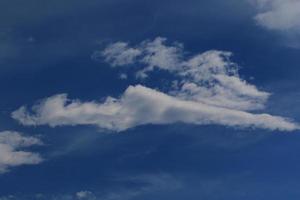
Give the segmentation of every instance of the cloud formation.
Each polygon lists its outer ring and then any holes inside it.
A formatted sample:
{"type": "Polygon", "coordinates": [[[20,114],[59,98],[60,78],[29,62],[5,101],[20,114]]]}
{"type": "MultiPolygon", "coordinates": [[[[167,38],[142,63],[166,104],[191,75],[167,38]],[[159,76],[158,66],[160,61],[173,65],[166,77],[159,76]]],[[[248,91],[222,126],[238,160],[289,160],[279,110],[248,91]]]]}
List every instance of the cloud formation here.
{"type": "Polygon", "coordinates": [[[6,172],[10,169],[8,168],[19,166],[21,165],[36,164],[40,163],[43,160],[39,154],[28,151],[23,151],[22,149],[37,145],[41,145],[42,143],[43,142],[39,139],[34,137],[25,136],[20,133],[11,131],[2,131],[4,132],[0,132],[0,174],[6,172]]]}
{"type": "Polygon", "coordinates": [[[261,25],[271,30],[286,31],[295,31],[299,33],[300,33],[300,20],[299,22],[300,14],[300,1],[298,0],[256,0],[258,6],[260,10],[260,11],[255,17],[256,21],[261,25]]]}
{"type": "Polygon", "coordinates": [[[262,128],[272,130],[292,131],[298,129],[298,125],[282,117],[265,114],[254,114],[249,111],[263,109],[270,94],[260,90],[255,86],[250,84],[241,78],[238,73],[238,66],[229,60],[232,53],[213,50],[191,56],[185,51],[182,44],[178,43],[166,44],[166,39],[159,37],[153,40],[147,40],[133,47],[126,43],[118,42],[110,45],[99,54],[114,67],[120,67],[126,71],[128,66],[133,68],[138,79],[150,77],[152,70],[167,71],[174,79],[168,80],[171,86],[166,89],[164,85],[164,92],[141,85],[129,86],[119,98],[107,97],[105,101],[101,102],[94,101],[90,102],[82,102],[78,100],[69,100],[66,94],[60,94],[45,99],[32,107],[30,112],[24,105],[12,113],[12,117],[25,125],[49,125],[53,127],[67,125],[95,125],[101,128],[116,131],[121,131],[141,125],[150,124],[169,124],[173,123],[204,124],[211,124],[240,127],[262,128]]]}
{"type": "Polygon", "coordinates": [[[231,52],[213,50],[185,58],[186,53],[183,48],[183,44],[177,42],[167,46],[165,38],[158,37],[152,41],[147,40],[136,46],[131,47],[126,43],[122,46],[127,47],[121,49],[113,44],[120,44],[121,42],[112,44],[102,51],[102,55],[106,61],[115,67],[125,65],[116,65],[116,63],[124,63],[138,66],[136,70],[136,76],[139,78],[147,78],[149,73],[155,69],[162,70],[169,72],[175,76],[173,83],[173,88],[170,89],[169,93],[179,98],[186,100],[191,100],[211,105],[242,110],[253,110],[262,109],[270,94],[266,92],[260,91],[254,86],[241,79],[238,74],[238,66],[230,61],[231,52]],[[132,51],[140,52],[138,56],[135,54],[129,57],[136,56],[129,63],[127,59],[120,60],[123,54],[131,54],[132,51]],[[107,52],[113,52],[111,55],[107,52]]]}
{"type": "Polygon", "coordinates": [[[108,48],[106,48],[103,52],[99,52],[101,53],[96,52],[91,56],[95,59],[98,59],[99,57],[103,56],[105,57],[105,61],[111,63],[112,66],[120,66],[130,64],[134,62],[137,56],[138,56],[142,53],[141,52],[140,50],[128,47],[128,44],[124,42],[116,42],[118,43],[110,44],[108,48]]]}
{"type": "Polygon", "coordinates": [[[65,125],[96,125],[102,128],[117,131],[122,131],[137,126],[147,124],[169,124],[179,122],[194,124],[217,124],[230,126],[247,127],[254,127],[274,130],[276,129],[289,131],[297,129],[297,125],[281,117],[273,116],[266,114],[252,114],[247,112],[209,105],[193,101],[183,100],[146,87],[139,85],[135,86],[129,86],[120,99],[116,99],[109,97],[103,103],[93,102],[81,102],[77,100],[70,101],[65,94],[57,95],[51,97],[44,100],[39,104],[33,107],[34,115],[28,113],[24,106],[12,113],[12,117],[25,125],[49,125],[53,127],[65,125]]]}

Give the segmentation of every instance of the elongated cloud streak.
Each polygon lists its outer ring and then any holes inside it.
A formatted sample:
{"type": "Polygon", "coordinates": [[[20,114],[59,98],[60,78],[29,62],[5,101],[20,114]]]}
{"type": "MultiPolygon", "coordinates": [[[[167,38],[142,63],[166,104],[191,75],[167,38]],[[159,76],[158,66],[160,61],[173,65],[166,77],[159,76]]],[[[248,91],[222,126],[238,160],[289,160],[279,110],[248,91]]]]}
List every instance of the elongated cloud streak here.
{"type": "Polygon", "coordinates": [[[25,125],[43,125],[47,124],[53,127],[65,125],[95,125],[101,128],[117,131],[122,131],[132,127],[147,124],[169,124],[179,122],[194,124],[216,124],[229,126],[246,127],[261,128],[273,130],[291,131],[299,128],[295,124],[281,117],[273,116],[266,114],[253,114],[242,111],[212,106],[197,102],[184,100],[179,99],[149,88],[138,85],[139,86],[130,86],[124,93],[120,99],[116,99],[109,97],[104,103],[90,102],[81,102],[77,100],[69,101],[64,94],[51,97],[46,99],[39,104],[34,106],[33,110],[36,114],[32,115],[26,112],[26,108],[22,107],[18,110],[12,113],[12,117],[25,125]]]}

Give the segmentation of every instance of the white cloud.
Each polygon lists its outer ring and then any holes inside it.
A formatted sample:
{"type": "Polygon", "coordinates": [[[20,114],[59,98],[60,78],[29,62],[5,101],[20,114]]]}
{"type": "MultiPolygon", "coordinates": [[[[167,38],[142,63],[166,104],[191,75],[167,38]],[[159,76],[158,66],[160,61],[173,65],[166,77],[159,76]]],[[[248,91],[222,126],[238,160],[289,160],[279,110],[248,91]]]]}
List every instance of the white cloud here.
{"type": "Polygon", "coordinates": [[[101,58],[101,57],[113,67],[118,67],[131,64],[145,64],[148,66],[136,73],[141,78],[147,77],[146,72],[151,71],[155,68],[159,68],[169,70],[174,70],[179,67],[178,64],[182,55],[182,44],[178,43],[174,43],[173,46],[165,46],[166,39],[161,37],[156,37],[153,41],[147,40],[143,42],[136,46],[130,47],[128,43],[123,42],[119,42],[113,43],[109,45],[102,51],[95,51],[92,57],[97,60],[101,58]]]}
{"type": "Polygon", "coordinates": [[[139,49],[133,48],[128,47],[128,44],[124,42],[118,42],[110,45],[103,51],[101,52],[97,51],[91,56],[95,59],[100,59],[98,58],[102,56],[105,57],[105,61],[111,63],[112,66],[121,66],[129,64],[132,64],[138,56],[142,53],[139,49]]]}
{"type": "Polygon", "coordinates": [[[36,145],[40,145],[43,143],[38,138],[25,136],[17,132],[9,131],[2,131],[4,132],[0,132],[0,173],[4,173],[12,167],[23,165],[33,164],[37,164],[41,162],[42,160],[41,156],[39,154],[27,151],[23,151],[22,149],[36,145]]]}
{"type": "Polygon", "coordinates": [[[270,95],[269,93],[260,91],[253,85],[248,84],[247,82],[239,77],[237,66],[229,60],[231,54],[230,52],[216,51],[208,51],[204,53],[196,55],[187,61],[182,69],[178,72],[182,78],[179,91],[177,89],[177,95],[186,99],[204,103],[211,105],[240,110],[255,110],[263,108],[265,103],[270,95]]]}
{"type": "Polygon", "coordinates": [[[257,6],[259,11],[255,18],[258,24],[270,30],[275,30],[285,34],[290,37],[294,37],[300,34],[300,0],[255,0],[257,6]]]}
{"type": "Polygon", "coordinates": [[[161,69],[165,69],[171,71],[178,69],[180,66],[181,59],[182,53],[182,44],[178,43],[175,43],[171,46],[167,46],[165,45],[166,39],[161,37],[157,37],[152,41],[145,41],[141,43],[140,48],[144,53],[144,55],[141,60],[141,62],[146,64],[148,65],[146,70],[148,71],[153,70],[154,67],[157,67],[161,69]]]}
{"type": "MultiPolygon", "coordinates": [[[[140,44],[134,47],[125,46],[129,49],[137,49],[141,52],[140,56],[135,59],[135,63],[139,65],[139,67],[136,71],[138,78],[146,78],[152,70],[157,69],[167,71],[176,76],[176,82],[174,82],[175,89],[170,89],[169,93],[185,100],[191,100],[211,105],[241,110],[253,110],[262,109],[270,94],[266,92],[260,91],[254,86],[241,79],[238,74],[238,66],[230,61],[232,54],[231,52],[213,50],[191,56],[186,56],[188,53],[184,51],[183,45],[177,42],[167,46],[165,38],[158,37],[152,41],[148,40],[144,41],[140,44]]],[[[103,53],[104,59],[114,66],[115,60],[111,60],[111,56],[108,57],[103,53]]],[[[106,48],[112,48],[110,47],[115,45],[110,45],[106,48]]],[[[119,54],[124,53],[121,50],[119,54]]],[[[106,49],[102,52],[108,51],[106,49]]],[[[115,44],[121,43],[120,41],[115,44]]]]}
{"type": "Polygon", "coordinates": [[[141,125],[150,124],[169,124],[179,122],[193,124],[213,124],[237,127],[248,127],[287,131],[298,129],[298,125],[284,118],[267,114],[253,114],[248,111],[263,109],[270,94],[260,90],[255,86],[248,83],[238,75],[238,66],[229,60],[232,53],[213,50],[191,56],[185,51],[182,44],[178,43],[166,44],[166,39],[159,37],[152,41],[146,40],[132,48],[126,43],[118,42],[107,47],[102,54],[105,60],[113,66],[119,66],[131,64],[135,72],[146,77],[155,69],[163,70],[171,74],[174,78],[169,81],[172,86],[166,89],[163,85],[165,93],[142,85],[129,86],[120,98],[109,97],[103,102],[82,102],[78,100],[68,100],[66,94],[56,95],[45,99],[32,107],[30,112],[23,106],[12,113],[12,117],[25,125],[49,125],[53,127],[67,125],[95,125],[101,128],[116,131],[121,131],[141,125]],[[128,51],[140,52],[128,60],[124,59],[123,53],[128,51]],[[114,52],[112,55],[104,52],[114,52]],[[139,64],[138,70],[135,64],[139,64]]]}
{"type": "Polygon", "coordinates": [[[106,101],[102,103],[92,102],[87,102],[83,103],[78,100],[69,101],[65,94],[57,95],[46,99],[39,104],[33,107],[33,115],[29,114],[24,106],[12,113],[12,117],[25,125],[42,125],[47,124],[53,127],[65,125],[96,125],[102,128],[117,131],[121,131],[133,127],[146,124],[169,124],[179,122],[194,124],[216,124],[230,126],[261,128],[273,130],[278,129],[278,130],[291,131],[297,129],[297,125],[281,117],[273,116],[266,114],[252,114],[247,112],[209,105],[199,102],[183,100],[140,85],[136,86],[129,86],[120,99],[116,99],[108,97],[106,101]]]}

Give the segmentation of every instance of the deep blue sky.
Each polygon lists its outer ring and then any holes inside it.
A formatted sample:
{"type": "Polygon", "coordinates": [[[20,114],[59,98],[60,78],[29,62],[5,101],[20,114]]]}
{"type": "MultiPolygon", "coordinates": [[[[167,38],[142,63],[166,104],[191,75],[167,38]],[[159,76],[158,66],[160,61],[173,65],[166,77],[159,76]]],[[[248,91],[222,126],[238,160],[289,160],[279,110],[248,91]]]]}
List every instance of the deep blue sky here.
{"type": "Polygon", "coordinates": [[[51,128],[47,126],[27,127],[21,125],[10,117],[10,113],[23,105],[31,105],[40,99],[61,93],[68,93],[69,97],[84,101],[100,99],[107,96],[118,96],[131,84],[135,84],[137,80],[120,80],[116,71],[111,69],[107,63],[90,59],[94,51],[103,49],[107,43],[118,41],[136,43],[159,36],[165,37],[172,41],[180,41],[192,54],[213,49],[230,51],[234,53],[233,60],[241,66],[240,75],[258,87],[273,94],[265,108],[268,113],[284,116],[300,122],[300,101],[299,76],[300,50],[285,45],[282,37],[274,31],[269,31],[257,25],[253,18],[257,9],[247,1],[235,0],[175,0],[171,1],[109,0],[54,0],[50,1],[28,0],[1,0],[0,5],[0,89],[1,93],[0,108],[0,130],[14,130],[30,135],[39,135],[46,145],[35,148],[46,160],[38,165],[19,166],[0,176],[0,199],[13,195],[17,199],[34,199],[40,193],[40,199],[69,199],[76,199],[74,193],[81,191],[91,191],[97,199],[112,200],[148,200],[152,199],[175,200],[187,199],[192,200],[206,199],[231,200],[239,199],[248,200],[266,200],[299,199],[300,138],[299,131],[284,132],[254,129],[242,129],[214,125],[200,126],[184,124],[158,125],[146,125],[118,133],[104,132],[93,126],[70,126],[51,128]],[[121,197],[112,197],[112,193],[121,197]]]}

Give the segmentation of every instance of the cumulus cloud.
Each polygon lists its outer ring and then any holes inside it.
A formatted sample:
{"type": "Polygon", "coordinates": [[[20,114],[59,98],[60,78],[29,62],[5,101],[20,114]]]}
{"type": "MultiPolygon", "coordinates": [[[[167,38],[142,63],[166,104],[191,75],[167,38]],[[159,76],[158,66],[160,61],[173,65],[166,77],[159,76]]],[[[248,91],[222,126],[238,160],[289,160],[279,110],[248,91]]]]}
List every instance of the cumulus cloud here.
{"type": "Polygon", "coordinates": [[[20,133],[11,131],[2,131],[4,132],[0,132],[0,173],[4,173],[6,172],[12,167],[23,165],[33,164],[37,164],[41,162],[42,160],[41,156],[39,154],[28,151],[23,151],[22,149],[36,145],[41,145],[42,143],[40,139],[33,137],[25,136],[20,133]]]}
{"type": "Polygon", "coordinates": [[[144,78],[149,76],[153,70],[160,70],[170,73],[174,79],[169,80],[171,86],[166,89],[164,85],[164,92],[141,85],[129,86],[119,98],[107,97],[105,101],[82,102],[78,100],[69,100],[66,94],[61,94],[50,97],[33,106],[30,110],[23,106],[12,113],[12,117],[25,125],[49,125],[53,127],[67,125],[95,125],[101,128],[116,131],[121,131],[141,125],[150,124],[169,124],[173,123],[206,124],[211,124],[240,127],[265,128],[263,129],[290,131],[298,129],[298,125],[282,117],[265,114],[254,114],[249,111],[263,109],[270,94],[260,90],[255,86],[250,84],[239,76],[237,64],[230,62],[231,52],[213,50],[190,56],[184,50],[183,45],[177,42],[167,45],[165,38],[159,37],[153,40],[146,40],[135,46],[131,47],[128,43],[118,42],[110,45],[100,53],[113,67],[126,65],[136,70],[130,70],[144,78]],[[127,52],[140,52],[128,60],[122,55],[127,52]],[[106,52],[113,52],[112,54],[106,52]]]}

